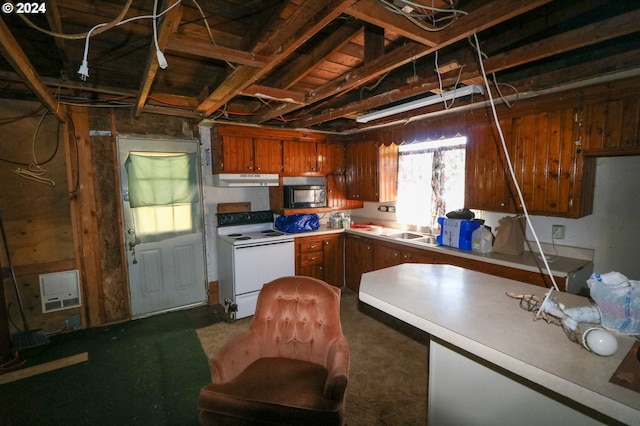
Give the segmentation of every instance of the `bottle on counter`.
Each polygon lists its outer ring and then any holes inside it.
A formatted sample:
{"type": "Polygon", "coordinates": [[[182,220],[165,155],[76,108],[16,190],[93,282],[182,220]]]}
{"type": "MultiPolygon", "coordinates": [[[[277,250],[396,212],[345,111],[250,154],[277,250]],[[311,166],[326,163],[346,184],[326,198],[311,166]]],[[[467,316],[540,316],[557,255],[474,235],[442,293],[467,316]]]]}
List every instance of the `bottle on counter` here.
{"type": "Polygon", "coordinates": [[[493,240],[493,236],[490,230],[486,226],[482,225],[473,231],[471,240],[472,242],[471,246],[473,252],[482,253],[482,254],[491,252],[493,240]]]}

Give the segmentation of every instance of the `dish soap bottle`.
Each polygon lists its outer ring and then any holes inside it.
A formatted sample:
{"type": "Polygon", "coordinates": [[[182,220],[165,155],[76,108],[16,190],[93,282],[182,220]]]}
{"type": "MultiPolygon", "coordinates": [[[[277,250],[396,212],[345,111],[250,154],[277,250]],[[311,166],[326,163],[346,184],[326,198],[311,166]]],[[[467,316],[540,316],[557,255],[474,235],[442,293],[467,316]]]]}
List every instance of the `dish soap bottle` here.
{"type": "Polygon", "coordinates": [[[482,225],[472,232],[472,251],[483,254],[491,252],[492,248],[493,236],[491,232],[486,226],[482,225]]]}

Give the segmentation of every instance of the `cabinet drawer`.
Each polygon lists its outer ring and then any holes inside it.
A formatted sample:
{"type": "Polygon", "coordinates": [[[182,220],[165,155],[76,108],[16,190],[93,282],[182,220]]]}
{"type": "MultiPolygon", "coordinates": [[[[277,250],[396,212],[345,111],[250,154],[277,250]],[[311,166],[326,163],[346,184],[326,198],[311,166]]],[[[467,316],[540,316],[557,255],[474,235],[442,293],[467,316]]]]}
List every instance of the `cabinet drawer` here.
{"type": "Polygon", "coordinates": [[[300,263],[301,267],[304,267],[314,265],[321,265],[323,262],[323,252],[311,252],[309,253],[305,253],[301,254],[300,259],[300,263]]]}
{"type": "Polygon", "coordinates": [[[315,240],[317,241],[312,241],[304,242],[300,243],[299,246],[300,253],[306,253],[320,251],[320,253],[323,249],[323,244],[322,240],[315,240]]]}

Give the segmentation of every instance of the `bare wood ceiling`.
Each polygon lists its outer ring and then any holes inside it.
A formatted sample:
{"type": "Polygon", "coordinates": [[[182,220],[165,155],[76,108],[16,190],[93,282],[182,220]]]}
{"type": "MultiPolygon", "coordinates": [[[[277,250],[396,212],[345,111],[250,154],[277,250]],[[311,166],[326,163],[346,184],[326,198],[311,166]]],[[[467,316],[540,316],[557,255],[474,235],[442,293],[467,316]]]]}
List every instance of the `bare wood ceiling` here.
{"type": "MultiPolygon", "coordinates": [[[[356,116],[398,103],[483,81],[475,41],[477,36],[487,76],[499,84],[491,86],[493,95],[513,100],[518,93],[535,93],[604,76],[631,75],[640,68],[640,2],[633,0],[604,1],[540,0],[158,0],[155,34],[153,28],[154,0],[46,0],[46,9],[26,14],[3,10],[0,22],[0,98],[39,99],[55,112],[58,103],[109,105],[132,108],[132,114],[156,113],[262,125],[344,132],[444,108],[444,103],[365,124],[356,123],[356,116]],[[166,70],[159,67],[153,35],[168,64],[166,70]],[[85,82],[78,73],[86,47],[88,75],[85,82]]],[[[456,106],[486,101],[486,94],[456,100],[456,106]]]]}

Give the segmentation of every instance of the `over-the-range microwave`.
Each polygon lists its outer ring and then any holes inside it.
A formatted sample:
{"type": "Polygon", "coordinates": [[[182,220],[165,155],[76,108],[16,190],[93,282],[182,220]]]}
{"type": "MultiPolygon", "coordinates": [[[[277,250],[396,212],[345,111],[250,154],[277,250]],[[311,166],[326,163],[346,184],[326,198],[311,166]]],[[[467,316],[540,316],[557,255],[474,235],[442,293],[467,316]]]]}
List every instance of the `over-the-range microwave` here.
{"type": "Polygon", "coordinates": [[[322,185],[283,185],[284,197],[284,208],[290,209],[305,208],[313,208],[326,207],[327,205],[326,192],[326,186],[322,185]]]}

